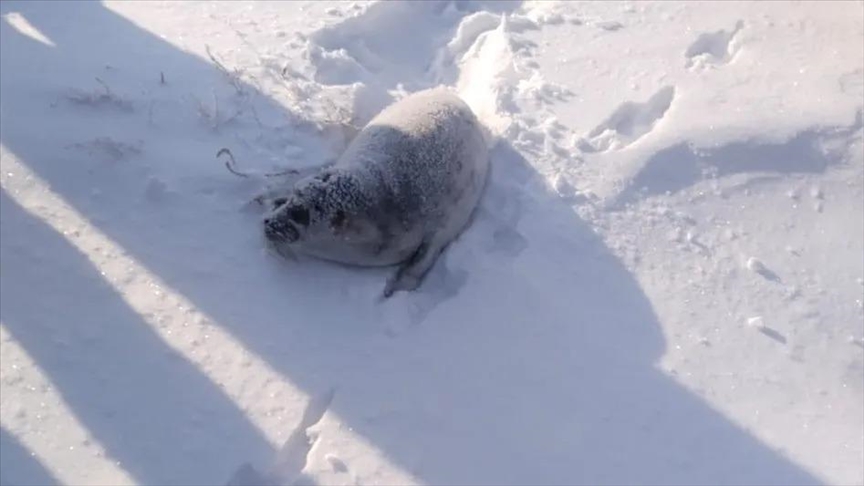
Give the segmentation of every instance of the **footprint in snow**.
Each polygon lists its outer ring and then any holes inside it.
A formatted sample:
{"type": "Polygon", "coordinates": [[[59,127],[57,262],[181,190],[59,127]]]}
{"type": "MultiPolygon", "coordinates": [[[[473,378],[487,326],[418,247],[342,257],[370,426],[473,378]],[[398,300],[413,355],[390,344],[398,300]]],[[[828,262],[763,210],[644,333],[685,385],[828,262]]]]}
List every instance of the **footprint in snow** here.
{"type": "Polygon", "coordinates": [[[603,152],[621,149],[635,142],[651,132],[665,115],[673,102],[675,95],[675,87],[667,86],[660,89],[646,101],[642,103],[629,101],[623,103],[604,121],[596,127],[584,138],[577,143],[582,152],[603,152]]]}
{"type": "Polygon", "coordinates": [[[738,34],[744,26],[743,22],[739,20],[736,24],[734,29],[729,31],[725,30],[720,30],[715,32],[703,33],[689,46],[685,53],[686,60],[685,65],[688,69],[693,70],[703,69],[712,66],[718,66],[727,64],[733,60],[738,51],[738,47],[734,42],[738,34]]]}

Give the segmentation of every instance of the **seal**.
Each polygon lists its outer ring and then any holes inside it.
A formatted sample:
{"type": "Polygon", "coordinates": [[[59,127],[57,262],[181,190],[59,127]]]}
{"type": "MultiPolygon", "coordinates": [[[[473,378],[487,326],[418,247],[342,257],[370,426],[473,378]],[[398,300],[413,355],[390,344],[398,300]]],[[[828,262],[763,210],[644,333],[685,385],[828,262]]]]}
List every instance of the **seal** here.
{"type": "Polygon", "coordinates": [[[301,179],[273,200],[275,206],[263,220],[265,238],[280,252],[297,253],[340,263],[361,266],[399,266],[384,288],[383,297],[390,297],[395,291],[416,289],[447,245],[455,239],[469,223],[485,186],[489,167],[488,147],[481,124],[465,102],[446,88],[434,88],[409,95],[384,109],[361,130],[338,159],[315,174],[301,179]]]}

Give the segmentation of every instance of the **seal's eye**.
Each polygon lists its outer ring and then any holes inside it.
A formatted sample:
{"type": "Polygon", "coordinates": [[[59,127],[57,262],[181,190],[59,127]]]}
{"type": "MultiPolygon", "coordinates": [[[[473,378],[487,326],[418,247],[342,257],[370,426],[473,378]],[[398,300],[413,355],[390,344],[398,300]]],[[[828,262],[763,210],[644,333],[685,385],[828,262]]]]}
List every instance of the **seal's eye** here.
{"type": "Polygon", "coordinates": [[[309,213],[307,209],[301,206],[295,206],[288,208],[287,213],[289,218],[295,222],[303,226],[308,226],[310,219],[309,213]]]}
{"type": "Polygon", "coordinates": [[[278,198],[273,201],[273,203],[274,209],[279,207],[283,205],[287,202],[287,199],[285,198],[278,198]]]}

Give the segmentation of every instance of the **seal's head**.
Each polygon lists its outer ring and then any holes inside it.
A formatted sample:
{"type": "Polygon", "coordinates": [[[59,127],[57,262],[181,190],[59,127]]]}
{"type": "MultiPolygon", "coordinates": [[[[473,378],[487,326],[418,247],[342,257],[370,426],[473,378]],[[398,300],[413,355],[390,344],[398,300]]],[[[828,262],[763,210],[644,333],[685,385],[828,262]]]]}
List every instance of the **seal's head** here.
{"type": "Polygon", "coordinates": [[[350,260],[350,253],[357,251],[367,251],[371,247],[380,246],[383,235],[380,226],[375,221],[358,182],[351,174],[341,172],[336,169],[330,169],[298,182],[290,196],[275,201],[276,207],[263,221],[265,237],[279,249],[302,247],[303,252],[337,260],[350,260]]]}

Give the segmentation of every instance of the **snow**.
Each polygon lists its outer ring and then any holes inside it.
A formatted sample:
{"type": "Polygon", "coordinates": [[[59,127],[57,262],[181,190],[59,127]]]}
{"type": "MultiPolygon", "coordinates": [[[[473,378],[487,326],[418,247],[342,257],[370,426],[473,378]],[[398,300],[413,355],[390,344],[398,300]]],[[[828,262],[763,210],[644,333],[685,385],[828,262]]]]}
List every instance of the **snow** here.
{"type": "Polygon", "coordinates": [[[863,484],[864,476],[864,6],[859,2],[593,2],[7,2],[0,4],[0,477],[1,484],[223,484],[266,479],[285,484],[863,484]],[[266,250],[252,198],[263,185],[261,177],[237,178],[215,156],[229,147],[241,170],[256,174],[313,167],[337,156],[360,126],[395,99],[438,83],[455,87],[488,126],[492,174],[473,224],[445,252],[420,290],[377,301],[389,270],[348,268],[310,259],[283,261],[266,250]]]}

